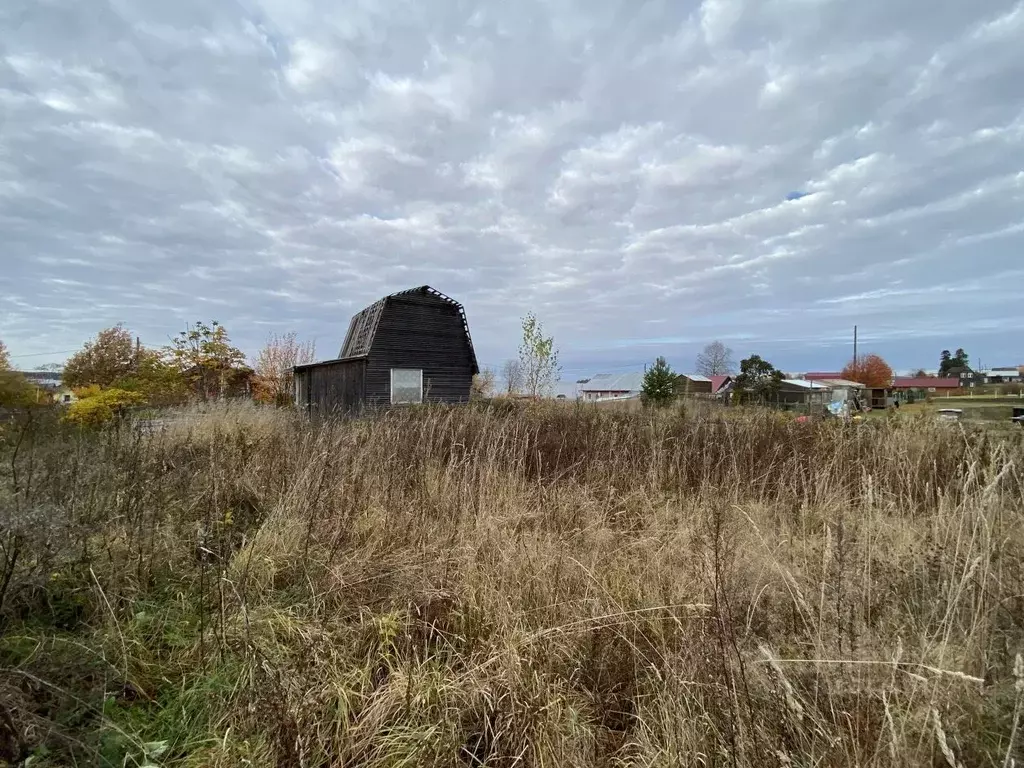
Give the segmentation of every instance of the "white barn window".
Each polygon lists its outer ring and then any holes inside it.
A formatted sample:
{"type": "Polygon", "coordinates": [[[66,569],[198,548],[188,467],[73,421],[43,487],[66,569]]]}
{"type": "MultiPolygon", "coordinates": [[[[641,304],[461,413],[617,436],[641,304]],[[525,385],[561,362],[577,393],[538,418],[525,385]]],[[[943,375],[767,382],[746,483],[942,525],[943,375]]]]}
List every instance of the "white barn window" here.
{"type": "Polygon", "coordinates": [[[391,404],[418,404],[423,402],[423,381],[422,370],[416,369],[391,369],[391,404]]]}

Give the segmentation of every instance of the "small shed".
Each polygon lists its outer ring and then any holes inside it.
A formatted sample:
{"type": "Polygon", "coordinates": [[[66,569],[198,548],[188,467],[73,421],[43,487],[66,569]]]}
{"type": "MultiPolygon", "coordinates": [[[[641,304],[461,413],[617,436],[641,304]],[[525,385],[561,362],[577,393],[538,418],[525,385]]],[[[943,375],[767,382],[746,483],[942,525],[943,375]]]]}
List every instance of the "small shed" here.
{"type": "Polygon", "coordinates": [[[463,403],[469,400],[473,376],[479,371],[464,309],[460,303],[428,286],[420,286],[385,296],[353,317],[337,359],[295,367],[294,372],[295,404],[308,412],[354,414],[364,409],[423,403],[463,403]]]}
{"type": "Polygon", "coordinates": [[[862,383],[840,378],[835,379],[819,379],[817,382],[831,388],[831,398],[833,402],[843,402],[859,400],[865,387],[862,383]]]}
{"type": "Polygon", "coordinates": [[[774,400],[779,406],[790,407],[802,405],[827,405],[831,400],[831,388],[818,381],[803,379],[783,379],[780,383],[774,400]]]}

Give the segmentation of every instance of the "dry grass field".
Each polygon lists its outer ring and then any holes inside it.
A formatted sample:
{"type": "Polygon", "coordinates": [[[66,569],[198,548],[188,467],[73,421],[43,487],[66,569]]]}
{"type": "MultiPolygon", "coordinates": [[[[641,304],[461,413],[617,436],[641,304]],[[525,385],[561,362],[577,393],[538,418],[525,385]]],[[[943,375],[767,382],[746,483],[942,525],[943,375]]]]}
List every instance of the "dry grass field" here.
{"type": "Polygon", "coordinates": [[[0,446],[0,762],[29,758],[30,766],[410,766],[1001,766],[1024,763],[1024,435],[976,433],[923,418],[861,424],[799,423],[773,412],[636,412],[536,404],[414,409],[347,423],[314,425],[285,412],[249,406],[218,407],[145,435],[129,425],[88,433],[47,424],[5,428],[0,446]]]}

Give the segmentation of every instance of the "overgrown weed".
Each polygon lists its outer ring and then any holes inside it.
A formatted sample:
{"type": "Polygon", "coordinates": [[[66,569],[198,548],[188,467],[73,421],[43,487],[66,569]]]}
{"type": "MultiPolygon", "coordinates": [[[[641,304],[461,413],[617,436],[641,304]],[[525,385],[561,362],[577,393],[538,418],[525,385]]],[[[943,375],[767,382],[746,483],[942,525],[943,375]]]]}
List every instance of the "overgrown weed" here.
{"type": "Polygon", "coordinates": [[[355,421],[313,424],[286,411],[235,404],[179,413],[150,434],[126,423],[101,432],[47,423],[8,433],[3,444],[0,573],[0,760],[33,757],[32,765],[524,766],[1003,765],[1021,757],[1021,653],[1024,647],[1024,447],[1013,434],[996,438],[915,420],[885,424],[800,423],[768,411],[615,412],[583,406],[517,404],[512,406],[405,409],[355,421]]]}

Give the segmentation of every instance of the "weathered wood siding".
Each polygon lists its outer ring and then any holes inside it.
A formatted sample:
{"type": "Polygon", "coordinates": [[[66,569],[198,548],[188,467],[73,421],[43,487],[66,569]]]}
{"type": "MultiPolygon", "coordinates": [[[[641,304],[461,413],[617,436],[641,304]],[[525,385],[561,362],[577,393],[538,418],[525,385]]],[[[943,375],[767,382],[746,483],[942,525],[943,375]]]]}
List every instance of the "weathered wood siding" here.
{"type": "Polygon", "coordinates": [[[712,391],[712,383],[709,381],[695,381],[683,375],[682,387],[685,394],[691,395],[706,394],[710,395],[712,391]]]}
{"type": "Polygon", "coordinates": [[[419,369],[423,370],[424,402],[460,403],[469,401],[474,364],[470,343],[458,307],[433,294],[410,294],[390,297],[383,309],[369,354],[366,372],[366,403],[377,408],[390,405],[390,372],[392,368],[419,369]]]}
{"type": "Polygon", "coordinates": [[[334,414],[351,414],[360,410],[365,398],[365,386],[367,361],[362,359],[332,361],[298,369],[295,373],[297,405],[311,414],[323,415],[334,414]]]}

